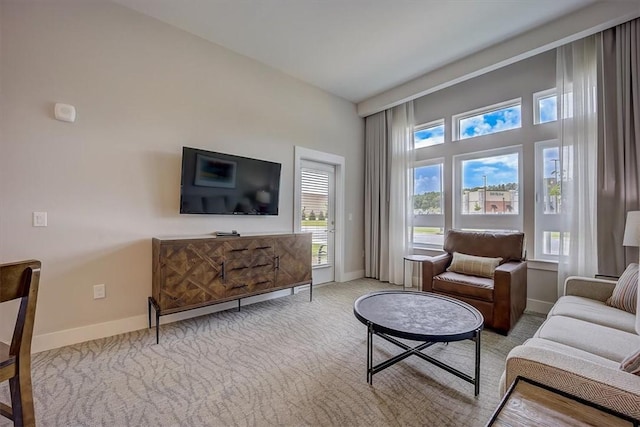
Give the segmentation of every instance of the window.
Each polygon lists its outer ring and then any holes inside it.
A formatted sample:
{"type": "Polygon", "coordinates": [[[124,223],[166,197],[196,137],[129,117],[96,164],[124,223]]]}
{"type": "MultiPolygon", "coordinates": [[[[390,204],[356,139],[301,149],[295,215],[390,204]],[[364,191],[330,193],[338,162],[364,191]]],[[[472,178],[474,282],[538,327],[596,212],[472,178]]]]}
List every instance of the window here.
{"type": "Polygon", "coordinates": [[[431,247],[442,247],[444,240],[443,175],[443,163],[442,159],[437,159],[432,161],[418,164],[414,169],[414,194],[413,198],[414,208],[413,240],[414,246],[431,247]]]}
{"type": "Polygon", "coordinates": [[[541,124],[556,121],[557,119],[557,98],[556,89],[552,88],[544,91],[538,92],[533,94],[534,106],[534,124],[541,124]]]}
{"type": "MultiPolygon", "coordinates": [[[[558,140],[536,142],[535,171],[536,202],[535,215],[535,237],[534,246],[536,259],[547,260],[557,260],[559,253],[561,235],[560,231],[560,214],[562,210],[561,181],[563,173],[560,169],[560,154],[558,140]]],[[[568,249],[568,236],[564,236],[565,240],[565,253],[568,249]]]]}
{"type": "Polygon", "coordinates": [[[453,118],[454,128],[457,132],[457,140],[461,140],[496,133],[521,127],[521,98],[505,102],[454,116],[453,118]]]}
{"type": "Polygon", "coordinates": [[[417,149],[444,143],[444,136],[445,130],[444,123],[444,119],[442,119],[437,121],[421,125],[415,127],[414,132],[414,148],[417,149]]]}
{"type": "Polygon", "coordinates": [[[455,228],[486,230],[522,230],[522,219],[520,203],[521,162],[522,146],[516,146],[454,156],[455,179],[454,184],[455,203],[454,224],[455,228]]]}

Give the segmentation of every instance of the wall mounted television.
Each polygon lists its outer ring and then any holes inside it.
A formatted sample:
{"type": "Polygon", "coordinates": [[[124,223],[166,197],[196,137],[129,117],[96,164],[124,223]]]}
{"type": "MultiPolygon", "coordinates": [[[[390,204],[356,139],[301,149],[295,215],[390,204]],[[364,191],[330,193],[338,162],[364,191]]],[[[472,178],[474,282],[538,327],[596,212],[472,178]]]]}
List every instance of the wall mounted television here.
{"type": "Polygon", "coordinates": [[[181,181],[180,214],[263,215],[278,215],[281,164],[273,162],[187,147],[183,147],[181,181]]]}

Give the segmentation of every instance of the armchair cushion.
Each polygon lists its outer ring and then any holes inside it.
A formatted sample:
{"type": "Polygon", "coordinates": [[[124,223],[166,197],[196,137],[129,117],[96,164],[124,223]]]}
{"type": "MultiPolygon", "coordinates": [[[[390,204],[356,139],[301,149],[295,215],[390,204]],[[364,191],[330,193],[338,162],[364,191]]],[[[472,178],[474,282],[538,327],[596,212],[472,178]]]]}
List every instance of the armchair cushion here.
{"type": "Polygon", "coordinates": [[[625,270],[617,282],[612,294],[610,298],[607,299],[606,304],[613,307],[635,314],[637,307],[638,281],[639,265],[636,263],[631,263],[625,270]]]}
{"type": "Polygon", "coordinates": [[[445,272],[435,277],[433,283],[433,290],[458,296],[465,296],[480,299],[486,301],[493,301],[494,289],[494,281],[488,278],[472,276],[462,274],[454,272],[445,272]]]}
{"type": "Polygon", "coordinates": [[[447,270],[448,271],[469,275],[489,278],[493,278],[496,267],[504,260],[500,257],[495,258],[469,255],[457,252],[454,252],[452,261],[447,270]]]}
{"type": "Polygon", "coordinates": [[[524,233],[475,232],[456,230],[449,230],[446,235],[443,248],[445,252],[450,253],[459,252],[471,255],[489,257],[501,257],[505,262],[510,261],[519,261],[524,259],[523,255],[524,241],[524,233]]]}

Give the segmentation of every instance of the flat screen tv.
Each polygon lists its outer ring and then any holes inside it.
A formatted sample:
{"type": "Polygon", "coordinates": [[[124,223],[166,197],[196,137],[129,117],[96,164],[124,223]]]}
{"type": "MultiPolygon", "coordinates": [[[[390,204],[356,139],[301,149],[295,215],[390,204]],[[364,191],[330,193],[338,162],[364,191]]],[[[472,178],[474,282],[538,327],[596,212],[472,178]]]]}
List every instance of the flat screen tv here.
{"type": "Polygon", "coordinates": [[[280,174],[282,164],[273,162],[187,147],[183,147],[181,180],[180,213],[185,214],[265,215],[278,215],[280,174]]]}

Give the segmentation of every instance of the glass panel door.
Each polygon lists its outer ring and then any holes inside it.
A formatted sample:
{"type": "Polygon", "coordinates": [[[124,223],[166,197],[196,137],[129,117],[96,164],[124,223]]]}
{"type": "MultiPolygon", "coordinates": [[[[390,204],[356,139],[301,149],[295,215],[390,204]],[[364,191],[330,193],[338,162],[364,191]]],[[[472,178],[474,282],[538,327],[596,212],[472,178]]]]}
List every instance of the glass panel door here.
{"type": "Polygon", "coordinates": [[[303,161],[301,166],[301,232],[312,232],[312,265],[314,269],[314,283],[322,283],[334,280],[334,234],[335,230],[334,201],[334,166],[315,162],[303,161]]]}

